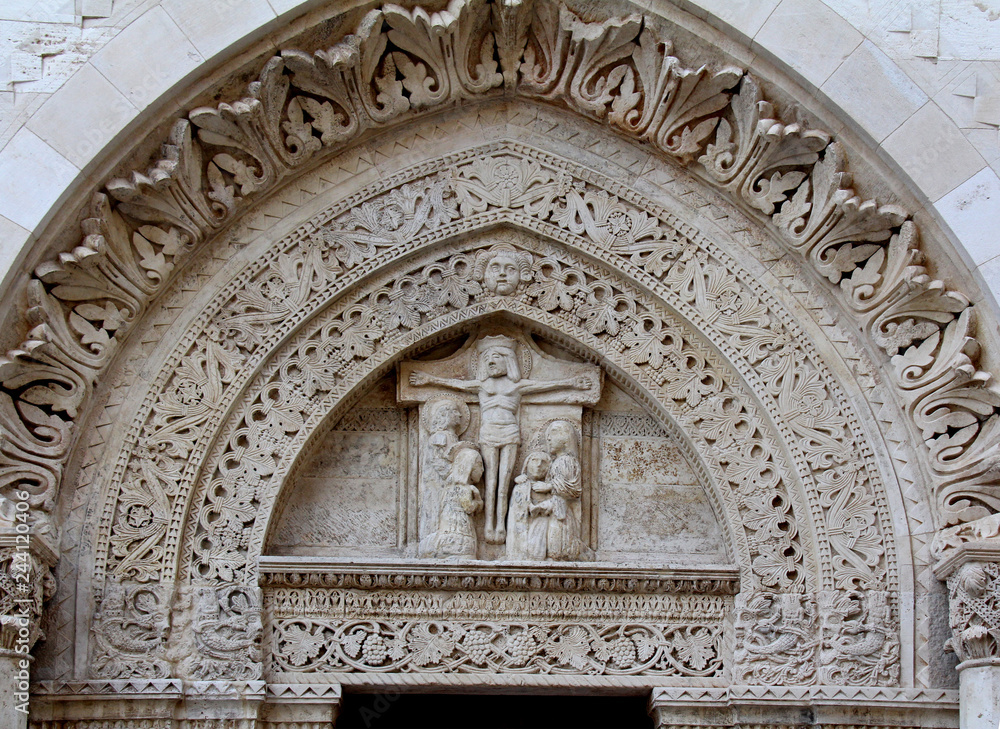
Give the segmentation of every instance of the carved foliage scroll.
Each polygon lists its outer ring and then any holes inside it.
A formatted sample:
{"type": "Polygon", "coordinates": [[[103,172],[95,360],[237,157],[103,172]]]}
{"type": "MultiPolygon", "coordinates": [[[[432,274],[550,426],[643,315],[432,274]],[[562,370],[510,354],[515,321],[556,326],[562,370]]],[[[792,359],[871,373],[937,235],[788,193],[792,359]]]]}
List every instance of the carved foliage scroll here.
{"type": "MultiPolygon", "coordinates": [[[[35,516],[43,526],[68,451],[69,431],[120,340],[192,249],[305,162],[349,143],[357,134],[446,104],[511,89],[523,95],[565,105],[653,146],[723,189],[771,222],[787,241],[835,285],[874,343],[894,359],[891,377],[927,443],[942,503],[954,521],[980,517],[1000,505],[995,474],[999,395],[988,374],[979,370],[970,301],[934,279],[920,258],[917,227],[901,209],[861,198],[853,188],[840,147],[823,132],[783,121],[752,78],[738,69],[685,69],[651,22],[637,15],[589,23],[555,4],[454,0],[443,12],[388,7],[370,12],[353,32],[331,47],[313,52],[286,49],[268,61],[241,98],[194,110],[176,123],[151,166],[108,182],[83,226],[84,236],[76,248],[39,267],[28,288],[30,337],[0,361],[0,413],[4,435],[0,447],[0,486],[30,489],[35,516]]],[[[276,315],[305,290],[298,286],[286,291],[274,290],[250,310],[250,320],[276,315]]],[[[312,269],[319,277],[333,275],[342,262],[316,258],[312,269]]],[[[132,542],[145,543],[147,526],[138,526],[132,542]]],[[[563,185],[553,180],[548,195],[566,195],[563,185]]],[[[145,514],[137,505],[134,520],[141,525],[145,514]]]]}
{"type": "MultiPolygon", "coordinates": [[[[677,302],[711,322],[751,371],[763,371],[775,410],[797,436],[805,473],[814,473],[821,508],[836,515],[834,549],[837,579],[842,586],[876,584],[885,577],[883,545],[871,484],[876,472],[852,458],[858,447],[822,376],[755,295],[714,258],[662,220],[540,161],[500,150],[493,155],[471,154],[469,163],[458,163],[448,180],[437,174],[382,194],[301,235],[297,245],[279,251],[220,310],[208,331],[170,370],[125,469],[136,476],[123,481],[111,543],[124,545],[109,555],[113,573],[147,580],[159,574],[157,563],[171,561],[165,540],[172,503],[189,489],[192,454],[201,451],[202,434],[215,432],[219,392],[243,390],[232,378],[269,348],[265,344],[283,331],[275,325],[301,319],[326,296],[351,282],[357,246],[369,256],[399,245],[394,231],[423,235],[450,222],[463,206],[491,207],[480,181],[501,174],[509,183],[508,202],[540,219],[588,236],[627,262],[641,265],[678,295],[677,302]],[[555,183],[565,187],[565,202],[548,201],[555,183]]],[[[206,537],[195,539],[199,579],[241,580],[258,502],[272,479],[283,442],[301,431],[315,397],[341,389],[355,364],[381,351],[390,340],[489,295],[476,275],[477,252],[439,260],[371,291],[285,356],[233,432],[240,444],[238,459],[222,458],[211,480],[212,501],[191,524],[206,537]]],[[[784,544],[760,555],[756,571],[772,586],[801,582],[801,575],[790,577],[797,549],[784,542],[795,537],[770,516],[791,506],[774,501],[782,471],[767,462],[771,446],[744,439],[755,419],[745,413],[736,394],[724,390],[725,375],[707,369],[702,356],[688,351],[684,335],[663,317],[639,306],[635,297],[603,274],[581,270],[553,258],[531,256],[530,280],[506,297],[574,323],[589,335],[615,342],[626,363],[646,373],[668,397],[700,413],[697,430],[728,455],[722,478],[736,484],[757,484],[740,502],[754,530],[753,550],[784,544]]]]}

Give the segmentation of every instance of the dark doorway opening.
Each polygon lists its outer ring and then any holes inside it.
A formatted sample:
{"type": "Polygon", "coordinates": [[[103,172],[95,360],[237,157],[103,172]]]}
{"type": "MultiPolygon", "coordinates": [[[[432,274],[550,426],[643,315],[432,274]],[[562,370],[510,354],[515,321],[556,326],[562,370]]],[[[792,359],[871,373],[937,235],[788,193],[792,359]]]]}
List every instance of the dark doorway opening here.
{"type": "Polygon", "coordinates": [[[632,729],[650,729],[653,723],[646,710],[648,696],[587,696],[440,694],[355,694],[344,694],[340,715],[336,724],[338,729],[632,729]]]}

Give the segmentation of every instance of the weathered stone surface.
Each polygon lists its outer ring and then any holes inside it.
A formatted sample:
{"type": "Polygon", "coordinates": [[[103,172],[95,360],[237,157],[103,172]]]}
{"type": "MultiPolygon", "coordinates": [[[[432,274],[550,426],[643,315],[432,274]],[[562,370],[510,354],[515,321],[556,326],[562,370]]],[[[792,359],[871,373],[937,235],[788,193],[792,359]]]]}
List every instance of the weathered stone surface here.
{"type": "MultiPolygon", "coordinates": [[[[934,228],[856,170],[858,140],[791,107],[798,86],[778,87],[692,39],[693,29],[648,12],[611,14],[596,6],[454,0],[446,10],[386,5],[303,34],[301,47],[284,46],[174,123],[146,166],[119,170],[94,200],[78,246],[38,268],[23,291],[30,325],[0,364],[0,517],[62,539],[61,585],[45,623],[46,721],[94,723],[127,714],[164,727],[332,724],[341,683],[367,691],[399,687],[689,692],[713,725],[835,723],[872,701],[879,725],[912,725],[929,708],[936,724],[954,723],[956,672],[941,669],[930,558],[954,561],[997,533],[999,392],[991,381],[975,301],[941,281],[920,240],[934,228]]],[[[947,574],[959,673],[995,662],[991,632],[996,559],[980,558],[947,574]]],[[[833,76],[860,39],[843,24],[837,48],[813,48],[808,24],[832,15],[814,2],[782,2],[763,24],[761,42],[786,43],[814,82],[833,76]]],[[[219,10],[203,8],[174,20],[204,56],[237,40],[238,26],[198,21],[219,10]]],[[[945,187],[972,158],[957,136],[942,179],[923,183],[945,187]]],[[[260,2],[239,21],[251,28],[275,12],[260,2]]],[[[59,126],[51,140],[79,141],[59,126]]]]}

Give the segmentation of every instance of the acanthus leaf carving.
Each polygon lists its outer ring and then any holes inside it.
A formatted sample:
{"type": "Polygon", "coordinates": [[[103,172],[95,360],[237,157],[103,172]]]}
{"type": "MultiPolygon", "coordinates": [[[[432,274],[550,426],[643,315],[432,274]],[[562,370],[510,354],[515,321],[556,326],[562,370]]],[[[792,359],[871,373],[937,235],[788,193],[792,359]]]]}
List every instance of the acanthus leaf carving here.
{"type": "Polygon", "coordinates": [[[209,200],[203,187],[206,179],[203,150],[200,143],[192,137],[191,122],[187,119],[181,119],[174,123],[168,138],[162,146],[162,156],[145,171],[134,170],[128,178],[113,178],[105,186],[110,196],[118,201],[118,210],[139,221],[176,227],[189,242],[197,241],[226,220],[227,208],[209,200]]]}
{"type": "Polygon", "coordinates": [[[764,100],[757,81],[751,75],[745,75],[738,91],[731,100],[732,121],[725,116],[720,119],[715,138],[706,146],[704,154],[697,159],[709,176],[722,186],[737,195],[748,204],[768,216],[772,216],[807,176],[803,169],[809,169],[817,163],[820,154],[828,145],[830,138],[824,131],[806,129],[799,123],[785,124],[776,118],[772,105],[764,100]]]}
{"type": "Polygon", "coordinates": [[[409,11],[396,5],[385,5],[382,12],[389,29],[387,39],[403,52],[393,52],[392,57],[403,86],[409,93],[409,104],[416,109],[434,106],[443,102],[470,98],[487,92],[502,85],[503,77],[494,58],[495,41],[489,25],[490,9],[486,3],[469,3],[462,0],[451,0],[446,10],[430,13],[418,6],[409,11]]]}
{"type": "Polygon", "coordinates": [[[668,41],[661,41],[650,28],[644,27],[631,54],[632,66],[626,66],[618,93],[612,102],[608,119],[611,124],[653,143],[660,149],[687,164],[700,152],[719,121],[719,114],[730,102],[730,92],[744,75],[740,69],[733,68],[711,71],[705,66],[695,69],[684,69],[677,58],[671,55],[673,45],[668,41]]]}
{"type": "MultiPolygon", "coordinates": [[[[587,23],[562,5],[507,2],[490,7],[476,0],[456,1],[440,13],[392,8],[370,11],[356,31],[325,52],[284,51],[269,61],[241,99],[194,111],[174,125],[158,159],[147,168],[107,183],[122,229],[114,233],[115,258],[100,255],[96,239],[77,248],[63,264],[41,268],[39,276],[78,300],[53,293],[58,303],[42,314],[44,326],[8,358],[3,371],[17,373],[4,387],[35,406],[61,408],[71,423],[89,393],[89,383],[149,299],[157,294],[189,250],[298,165],[325,149],[343,144],[365,129],[390,123],[405,114],[487,94],[504,85],[523,95],[563,102],[636,138],[649,138],[662,151],[684,162],[697,158],[712,181],[773,220],[794,248],[803,248],[820,274],[846,285],[845,296],[861,305],[872,327],[873,340],[889,352],[924,347],[913,358],[940,360],[940,369],[952,371],[953,392],[933,401],[947,403],[948,417],[940,418],[942,406],[929,400],[915,409],[939,470],[953,475],[957,461],[976,484],[993,484],[992,450],[980,443],[998,409],[985,376],[964,373],[963,357],[975,366],[977,357],[936,352],[934,327],[943,336],[968,308],[968,301],[917,271],[915,253],[897,241],[916,240],[902,210],[860,199],[853,191],[840,148],[824,133],[781,121],[752,78],[735,69],[683,69],[652,23],[638,16],[587,23]],[[67,287],[66,272],[87,269],[106,279],[100,296],[67,287]],[[114,267],[112,276],[83,262],[97,257],[114,267]]],[[[635,253],[663,272],[686,253],[684,241],[638,244],[635,253]]],[[[100,223],[87,222],[86,235],[102,235],[100,223]]],[[[14,429],[34,429],[24,421],[14,429]]]]}
{"type": "Polygon", "coordinates": [[[626,66],[620,63],[631,56],[636,46],[634,42],[642,26],[642,19],[636,15],[604,22],[586,23],[561,4],[540,2],[534,5],[535,16],[532,23],[521,69],[520,89],[524,93],[547,99],[564,99],[580,111],[602,118],[606,115],[615,91],[626,75],[626,66]]]}

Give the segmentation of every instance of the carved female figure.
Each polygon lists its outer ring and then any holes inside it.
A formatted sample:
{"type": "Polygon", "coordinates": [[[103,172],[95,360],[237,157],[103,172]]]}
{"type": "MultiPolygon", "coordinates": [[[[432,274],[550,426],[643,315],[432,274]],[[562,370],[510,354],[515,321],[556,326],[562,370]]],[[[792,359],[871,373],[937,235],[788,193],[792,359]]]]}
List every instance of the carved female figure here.
{"type": "Polygon", "coordinates": [[[506,559],[523,560],[540,560],[545,558],[547,525],[543,524],[538,528],[539,519],[531,514],[533,507],[533,494],[550,488],[545,482],[552,460],[546,452],[536,451],[528,455],[525,459],[521,474],[516,476],[507,521],[507,537],[505,555],[506,559]]]}
{"type": "Polygon", "coordinates": [[[564,560],[573,560],[580,557],[585,548],[580,539],[579,500],[582,493],[581,470],[578,454],[577,434],[572,423],[564,420],[556,420],[549,424],[545,432],[545,440],[552,461],[546,484],[550,496],[531,508],[531,515],[548,517],[545,544],[545,556],[551,559],[564,560]]]}
{"type": "Polygon", "coordinates": [[[419,530],[420,539],[418,553],[422,556],[429,556],[435,549],[435,538],[440,518],[443,492],[452,466],[451,455],[452,449],[459,440],[459,436],[468,426],[470,415],[467,404],[456,398],[447,396],[429,401],[426,407],[426,417],[421,419],[428,434],[426,442],[421,447],[421,464],[419,530]]]}
{"type": "Polygon", "coordinates": [[[488,542],[500,544],[506,540],[505,520],[508,496],[519,444],[521,440],[519,418],[521,397],[525,395],[568,388],[588,390],[592,383],[585,375],[565,380],[537,380],[522,379],[515,341],[505,336],[486,336],[477,341],[478,365],[475,372],[481,376],[473,379],[451,379],[420,372],[410,373],[410,384],[414,386],[435,385],[459,391],[477,393],[480,407],[479,443],[485,463],[486,493],[486,514],[485,537],[488,542]]]}
{"type": "Polygon", "coordinates": [[[482,506],[482,500],[475,485],[483,476],[483,460],[473,444],[459,441],[452,449],[452,465],[442,498],[438,527],[434,541],[433,557],[466,557],[474,559],[476,555],[477,540],[472,517],[482,506]]]}

